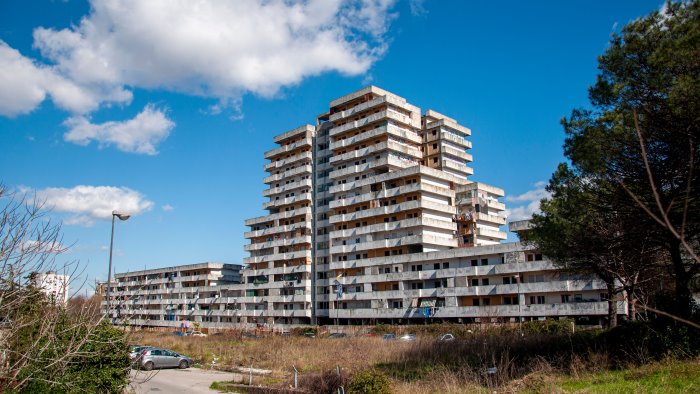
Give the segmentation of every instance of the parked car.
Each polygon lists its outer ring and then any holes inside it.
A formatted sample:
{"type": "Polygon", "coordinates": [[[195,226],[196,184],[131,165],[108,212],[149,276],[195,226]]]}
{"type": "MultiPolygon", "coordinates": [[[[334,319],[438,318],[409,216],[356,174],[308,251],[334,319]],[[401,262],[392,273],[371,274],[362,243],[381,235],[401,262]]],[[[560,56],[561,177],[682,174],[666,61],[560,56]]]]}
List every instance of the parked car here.
{"type": "Polygon", "coordinates": [[[172,333],[176,336],[185,336],[186,334],[186,333],[179,331],[175,331],[172,333]]]}
{"type": "Polygon", "coordinates": [[[445,342],[454,341],[455,339],[454,335],[450,333],[445,333],[447,334],[444,334],[439,337],[439,341],[445,342]]]}
{"type": "Polygon", "coordinates": [[[331,339],[339,338],[343,338],[347,337],[347,334],[345,333],[331,333],[328,338],[333,338],[331,339]]]}
{"type": "Polygon", "coordinates": [[[200,337],[207,337],[208,335],[200,331],[193,331],[185,333],[187,336],[200,337]]]}
{"type": "Polygon", "coordinates": [[[394,334],[384,334],[383,336],[383,340],[387,341],[391,341],[396,340],[396,335],[394,334]]]}
{"type": "Polygon", "coordinates": [[[148,371],[161,368],[176,367],[182,369],[190,367],[193,363],[192,359],[186,356],[182,355],[170,350],[158,348],[150,348],[142,351],[140,359],[138,360],[138,364],[141,369],[148,371]]]}
{"type": "Polygon", "coordinates": [[[414,334],[403,334],[405,335],[401,335],[398,339],[402,341],[415,341],[416,339],[416,335],[414,334]]]}
{"type": "Polygon", "coordinates": [[[138,359],[141,357],[144,350],[152,348],[152,346],[137,345],[134,345],[130,346],[130,358],[132,365],[137,365],[138,363],[138,359]]]}

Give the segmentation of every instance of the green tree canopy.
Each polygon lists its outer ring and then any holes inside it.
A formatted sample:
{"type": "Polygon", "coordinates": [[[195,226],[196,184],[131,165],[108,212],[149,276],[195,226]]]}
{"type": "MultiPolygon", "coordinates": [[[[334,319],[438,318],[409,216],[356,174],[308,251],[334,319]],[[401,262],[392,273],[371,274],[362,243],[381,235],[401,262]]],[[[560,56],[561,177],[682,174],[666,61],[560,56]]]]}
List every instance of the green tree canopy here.
{"type": "Polygon", "coordinates": [[[700,149],[698,144],[700,119],[700,4],[696,1],[666,3],[663,10],[632,22],[612,37],[609,47],[599,59],[600,72],[594,85],[589,89],[590,109],[575,109],[569,118],[562,121],[566,135],[564,153],[571,163],[561,165],[550,181],[548,188],[553,198],[542,203],[542,214],[535,216],[531,239],[556,261],[569,267],[586,261],[589,273],[601,270],[648,273],[660,262],[666,263],[673,278],[679,314],[689,315],[690,283],[700,268],[697,258],[700,232],[700,149]],[[622,266],[611,267],[616,262],[622,266]]]}

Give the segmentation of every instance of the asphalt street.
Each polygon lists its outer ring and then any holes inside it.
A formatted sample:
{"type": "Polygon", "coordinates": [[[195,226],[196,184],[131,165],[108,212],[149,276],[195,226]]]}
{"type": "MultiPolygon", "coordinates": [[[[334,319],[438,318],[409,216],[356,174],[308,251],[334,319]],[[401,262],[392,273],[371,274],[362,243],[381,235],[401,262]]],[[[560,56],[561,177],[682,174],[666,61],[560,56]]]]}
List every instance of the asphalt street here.
{"type": "Polygon", "coordinates": [[[229,381],[234,378],[234,374],[230,373],[194,368],[187,369],[169,369],[155,370],[150,372],[140,371],[132,371],[131,376],[131,384],[132,392],[136,394],[155,393],[166,394],[175,393],[209,394],[219,392],[208,388],[213,381],[229,381]]]}

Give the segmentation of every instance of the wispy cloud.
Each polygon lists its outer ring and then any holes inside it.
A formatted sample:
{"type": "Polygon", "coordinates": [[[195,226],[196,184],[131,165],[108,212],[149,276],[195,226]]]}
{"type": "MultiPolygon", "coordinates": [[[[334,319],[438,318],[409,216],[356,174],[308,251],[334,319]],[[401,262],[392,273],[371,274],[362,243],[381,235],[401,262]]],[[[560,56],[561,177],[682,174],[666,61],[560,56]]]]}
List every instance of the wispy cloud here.
{"type": "Polygon", "coordinates": [[[161,207],[161,209],[165,212],[169,212],[174,210],[174,208],[173,206],[169,204],[166,204],[161,207]]]}
{"type": "Polygon", "coordinates": [[[165,111],[157,108],[149,103],[144,109],[132,119],[121,121],[111,121],[100,124],[93,124],[85,116],[77,116],[69,118],[64,124],[69,127],[69,131],[64,134],[64,140],[81,145],[88,145],[91,141],[95,141],[101,149],[106,146],[114,145],[120,150],[126,152],[151,155],[157,154],[156,146],[167,137],[176,124],[166,116],[165,111]]]}
{"type": "Polygon", "coordinates": [[[540,181],[534,184],[534,188],[519,195],[509,195],[504,199],[508,202],[512,202],[516,203],[514,207],[511,207],[506,210],[507,217],[512,221],[531,218],[534,213],[540,213],[540,202],[542,199],[550,197],[550,193],[545,190],[546,182],[540,181]]]}
{"type": "Polygon", "coordinates": [[[111,220],[113,209],[133,215],[139,215],[153,208],[154,203],[137,191],[125,187],[103,186],[88,186],[82,185],[71,188],[46,188],[35,191],[38,201],[45,201],[45,206],[55,212],[69,214],[64,222],[69,225],[92,226],[96,220],[111,220]]]}
{"type": "Polygon", "coordinates": [[[424,5],[425,1],[426,0],[409,0],[410,11],[413,16],[423,16],[428,14],[428,12],[424,5]]]}

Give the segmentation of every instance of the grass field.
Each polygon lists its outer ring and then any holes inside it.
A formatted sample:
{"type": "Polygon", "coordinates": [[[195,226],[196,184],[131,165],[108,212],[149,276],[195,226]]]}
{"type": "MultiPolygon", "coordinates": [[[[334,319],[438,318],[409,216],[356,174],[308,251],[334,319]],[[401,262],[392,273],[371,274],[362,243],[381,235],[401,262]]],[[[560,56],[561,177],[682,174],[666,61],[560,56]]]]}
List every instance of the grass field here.
{"type": "Polygon", "coordinates": [[[336,339],[274,336],[258,339],[241,338],[240,333],[203,338],[175,336],[167,333],[137,332],[130,334],[130,342],[167,348],[191,356],[200,367],[230,370],[238,366],[273,370],[272,376],[256,378],[255,384],[282,387],[289,387],[294,366],[299,371],[301,380],[307,382],[339,366],[346,375],[370,368],[377,369],[389,377],[395,393],[575,393],[700,393],[700,364],[699,360],[683,361],[667,361],[619,370],[611,370],[604,356],[591,354],[558,364],[542,359],[520,362],[516,353],[501,353],[500,357],[489,357],[489,349],[494,346],[507,347],[511,337],[505,339],[497,335],[486,335],[445,343],[440,342],[432,335],[419,336],[416,342],[384,341],[379,337],[352,337],[336,339]],[[495,367],[498,372],[489,376],[478,366],[495,367]]]}

